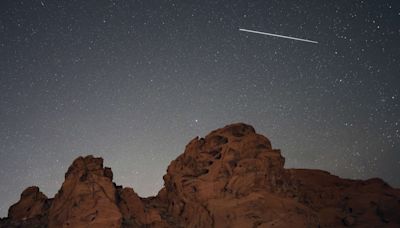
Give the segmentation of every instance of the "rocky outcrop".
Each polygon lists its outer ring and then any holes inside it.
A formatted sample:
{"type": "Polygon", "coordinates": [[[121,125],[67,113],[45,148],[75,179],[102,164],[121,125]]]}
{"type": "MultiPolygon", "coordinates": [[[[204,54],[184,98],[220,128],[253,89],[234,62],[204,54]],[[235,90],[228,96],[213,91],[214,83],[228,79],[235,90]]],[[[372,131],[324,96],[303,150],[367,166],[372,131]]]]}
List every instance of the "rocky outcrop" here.
{"type": "Polygon", "coordinates": [[[47,221],[48,213],[51,202],[42,192],[40,192],[38,187],[33,186],[29,187],[22,192],[20,200],[15,204],[10,207],[8,213],[8,218],[3,219],[0,223],[0,227],[47,227],[47,221]]]}
{"type": "Polygon", "coordinates": [[[117,200],[116,188],[112,181],[112,173],[110,168],[103,168],[103,158],[96,158],[88,156],[84,158],[80,157],[75,160],[65,176],[65,180],[61,188],[54,199],[49,212],[49,227],[120,227],[122,217],[119,209],[116,204],[117,200]]]}
{"type": "Polygon", "coordinates": [[[19,202],[11,206],[9,209],[8,217],[13,220],[26,220],[31,219],[44,214],[48,211],[47,197],[41,192],[40,192],[38,187],[34,186],[29,187],[22,192],[21,197],[19,202]]]}
{"type": "Polygon", "coordinates": [[[368,227],[400,227],[400,193],[399,189],[394,189],[380,179],[375,178],[365,181],[342,179],[327,172],[315,170],[293,169],[288,170],[290,179],[286,181],[291,184],[290,188],[286,189],[286,197],[291,197],[316,212],[318,216],[319,224],[323,227],[336,227],[345,226],[368,227]]]}
{"type": "Polygon", "coordinates": [[[252,227],[275,222],[279,217],[286,218],[295,216],[293,226],[298,226],[297,221],[301,221],[305,224],[317,224],[316,217],[311,210],[305,207],[292,198],[283,199],[273,194],[277,189],[277,185],[282,184],[284,172],[284,159],[281,155],[279,150],[272,149],[270,141],[265,137],[256,133],[252,127],[244,124],[235,124],[212,132],[204,138],[195,138],[187,146],[184,153],[171,163],[164,178],[169,212],[174,217],[181,218],[181,227],[252,227]],[[303,213],[298,213],[299,208],[303,213]]]}
{"type": "Polygon", "coordinates": [[[180,218],[179,225],[183,227],[336,227],[344,226],[377,227],[398,227],[400,223],[400,190],[392,188],[379,179],[373,179],[366,181],[359,181],[343,179],[323,171],[316,170],[284,169],[284,160],[279,150],[274,150],[267,138],[256,133],[252,126],[241,124],[234,124],[212,132],[204,138],[195,138],[187,146],[184,153],[171,163],[164,178],[165,182],[166,202],[168,206],[168,211],[174,218],[180,218]]]}
{"type": "Polygon", "coordinates": [[[284,160],[279,150],[273,149],[269,140],[265,137],[256,133],[253,127],[245,124],[232,124],[212,132],[203,138],[195,138],[186,147],[185,152],[170,164],[164,177],[164,186],[155,197],[142,198],[137,195],[132,188],[117,187],[112,181],[113,175],[111,169],[103,167],[103,160],[92,156],[80,157],[74,161],[66,174],[65,181],[54,199],[49,199],[41,193],[37,187],[30,187],[22,193],[20,201],[10,208],[8,217],[0,221],[0,227],[242,227],[372,227],[400,227],[400,190],[392,188],[380,179],[372,179],[365,181],[343,179],[320,170],[292,169],[284,169],[284,160]]]}

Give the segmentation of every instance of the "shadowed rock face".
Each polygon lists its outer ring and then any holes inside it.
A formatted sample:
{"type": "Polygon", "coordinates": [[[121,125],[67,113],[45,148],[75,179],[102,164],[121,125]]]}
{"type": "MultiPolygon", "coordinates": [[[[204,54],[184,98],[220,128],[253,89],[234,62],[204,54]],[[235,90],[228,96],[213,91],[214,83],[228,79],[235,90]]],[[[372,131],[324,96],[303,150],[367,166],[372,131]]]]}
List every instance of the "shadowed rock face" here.
{"type": "Polygon", "coordinates": [[[53,200],[49,213],[49,227],[87,227],[87,223],[94,227],[117,227],[121,224],[122,218],[120,211],[116,204],[117,200],[116,188],[112,181],[112,174],[111,170],[107,168],[103,168],[103,158],[93,158],[91,155],[84,158],[80,157],[73,162],[65,176],[65,180],[61,188],[53,200]]]}
{"type": "Polygon", "coordinates": [[[47,197],[41,192],[40,192],[38,187],[34,186],[33,187],[29,187],[22,192],[20,200],[18,204],[15,204],[9,208],[9,215],[10,219],[15,220],[25,220],[29,219],[34,218],[43,214],[47,213],[48,209],[47,197]]]}
{"type": "Polygon", "coordinates": [[[283,170],[284,160],[279,150],[273,150],[268,139],[261,135],[256,134],[254,129],[250,126],[242,124],[235,124],[212,132],[204,138],[195,138],[188,144],[184,153],[171,163],[164,178],[169,212],[174,217],[180,217],[185,221],[181,226],[196,227],[213,227],[252,226],[258,223],[262,224],[266,215],[272,220],[277,212],[282,213],[287,211],[278,211],[269,209],[271,202],[268,203],[266,199],[271,197],[277,183],[281,181],[283,170]]]}
{"type": "Polygon", "coordinates": [[[400,227],[400,190],[392,188],[378,178],[365,181],[342,179],[323,171],[300,169],[284,169],[284,160],[279,150],[272,149],[270,141],[265,137],[256,133],[253,127],[245,124],[232,124],[212,132],[204,138],[195,138],[186,147],[185,152],[170,164],[164,177],[165,185],[155,197],[141,198],[130,188],[123,188],[112,183],[113,174],[110,168],[103,168],[103,159],[90,156],[77,158],[66,173],[65,180],[60,190],[53,199],[49,199],[39,191],[38,187],[29,187],[21,195],[20,201],[10,207],[8,217],[0,220],[0,227],[245,227],[344,227],[348,226],[359,227],[400,227]]]}

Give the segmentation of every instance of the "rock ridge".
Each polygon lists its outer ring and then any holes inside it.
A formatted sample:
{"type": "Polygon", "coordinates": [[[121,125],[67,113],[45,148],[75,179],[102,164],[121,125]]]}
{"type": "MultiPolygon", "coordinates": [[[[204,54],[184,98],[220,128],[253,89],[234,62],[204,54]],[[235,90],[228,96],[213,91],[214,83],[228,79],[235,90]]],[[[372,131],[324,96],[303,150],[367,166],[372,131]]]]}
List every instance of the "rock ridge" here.
{"type": "Polygon", "coordinates": [[[284,169],[285,159],[279,150],[273,148],[268,138],[256,132],[252,126],[238,122],[213,131],[203,138],[196,137],[188,143],[183,153],[170,163],[164,176],[164,186],[155,197],[140,198],[132,188],[119,186],[113,182],[113,174],[111,168],[103,167],[103,159],[91,155],[75,159],[65,175],[65,180],[54,198],[48,198],[35,186],[29,187],[22,192],[20,200],[9,208],[8,217],[0,220],[0,227],[189,227],[348,227],[400,227],[400,190],[391,187],[380,179],[356,180],[343,179],[321,170],[297,169],[284,169]]]}

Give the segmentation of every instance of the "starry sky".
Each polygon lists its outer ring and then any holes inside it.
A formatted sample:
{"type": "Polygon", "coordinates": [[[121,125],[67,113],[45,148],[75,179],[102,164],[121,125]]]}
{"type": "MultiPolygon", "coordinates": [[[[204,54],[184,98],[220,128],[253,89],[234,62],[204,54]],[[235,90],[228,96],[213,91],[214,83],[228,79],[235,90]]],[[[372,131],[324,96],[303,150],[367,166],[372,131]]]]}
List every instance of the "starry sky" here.
{"type": "Polygon", "coordinates": [[[212,130],[234,122],[249,123],[271,140],[274,148],[280,148],[286,159],[286,167],[298,167],[323,169],[345,178],[363,178],[380,177],[393,186],[400,186],[400,35],[400,7],[397,0],[371,0],[367,1],[327,0],[292,1],[286,0],[243,1],[225,0],[216,1],[130,0],[21,0],[2,0],[0,7],[0,216],[6,216],[8,207],[19,199],[20,194],[27,186],[36,185],[51,198],[61,186],[66,170],[77,156],[91,154],[104,157],[106,166],[112,166],[116,184],[133,187],[142,197],[156,194],[163,184],[162,178],[170,161],[182,153],[187,142],[196,136],[203,136],[212,130]],[[239,28],[255,30],[319,41],[315,44],[241,32],[239,28]]]}

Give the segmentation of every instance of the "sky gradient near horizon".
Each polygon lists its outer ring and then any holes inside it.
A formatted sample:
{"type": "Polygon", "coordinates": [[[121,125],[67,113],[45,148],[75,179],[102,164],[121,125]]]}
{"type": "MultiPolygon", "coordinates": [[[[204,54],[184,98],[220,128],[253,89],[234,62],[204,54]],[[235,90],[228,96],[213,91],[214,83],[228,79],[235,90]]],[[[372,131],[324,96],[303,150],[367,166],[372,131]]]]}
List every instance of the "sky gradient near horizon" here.
{"type": "Polygon", "coordinates": [[[316,0],[302,1],[276,0],[254,1],[180,1],[164,0],[154,1],[102,0],[72,1],[26,0],[6,0],[0,2],[0,216],[5,217],[9,206],[17,201],[21,192],[28,186],[37,185],[49,197],[53,197],[61,185],[68,167],[77,156],[90,154],[103,157],[106,165],[112,167],[115,182],[120,185],[133,187],[141,196],[155,195],[162,186],[162,178],[170,162],[183,152],[185,145],[193,138],[234,122],[243,122],[253,125],[256,130],[270,139],[274,148],[279,148],[286,159],[286,167],[323,169],[345,178],[363,178],[380,177],[393,186],[400,187],[400,10],[397,0],[379,1],[316,0]],[[318,41],[316,44],[242,32],[238,28],[254,30],[318,41]]]}

